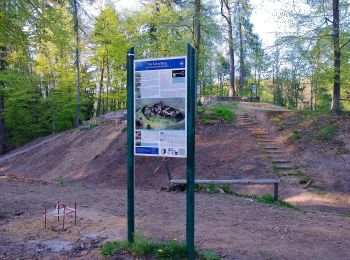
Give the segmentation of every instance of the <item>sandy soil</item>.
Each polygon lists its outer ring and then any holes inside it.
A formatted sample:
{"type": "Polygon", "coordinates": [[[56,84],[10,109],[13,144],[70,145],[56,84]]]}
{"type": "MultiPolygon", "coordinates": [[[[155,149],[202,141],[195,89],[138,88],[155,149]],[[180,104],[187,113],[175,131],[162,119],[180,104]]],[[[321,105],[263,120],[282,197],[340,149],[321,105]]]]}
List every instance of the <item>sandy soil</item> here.
{"type": "MultiPolygon", "coordinates": [[[[69,131],[40,146],[28,150],[0,164],[0,259],[69,259],[73,258],[90,259],[100,259],[98,248],[104,241],[126,239],[126,147],[125,120],[109,121],[92,129],[69,131]],[[71,219],[66,220],[66,229],[62,230],[56,219],[48,219],[48,228],[44,228],[43,207],[54,208],[57,201],[64,202],[70,205],[78,204],[78,223],[75,227],[71,219]],[[61,178],[65,182],[61,187],[57,182],[61,178]]],[[[199,248],[213,250],[225,259],[349,259],[350,251],[350,207],[344,202],[325,196],[317,196],[314,190],[300,188],[297,177],[283,178],[280,187],[281,197],[301,207],[300,211],[265,204],[224,194],[196,193],[196,243],[199,248]]],[[[261,178],[276,178],[271,163],[264,156],[255,136],[242,126],[233,123],[209,126],[198,125],[196,135],[196,179],[261,178]]],[[[167,192],[160,189],[168,185],[165,163],[161,159],[144,157],[136,159],[136,215],[137,231],[157,240],[178,238],[182,242],[185,238],[185,192],[167,192]]],[[[264,116],[264,109],[278,110],[278,107],[267,105],[242,104],[237,113],[249,113],[253,119],[255,114],[265,123],[270,136],[279,140],[279,135],[264,116]]],[[[167,160],[173,178],[184,178],[185,161],[180,159],[167,160]]],[[[271,193],[273,188],[264,186],[233,186],[234,190],[251,194],[271,193]]],[[[291,151],[290,155],[293,160],[299,159],[291,151]]]]}
{"type": "MultiPolygon", "coordinates": [[[[55,259],[59,256],[64,259],[75,257],[87,258],[89,256],[93,259],[98,258],[97,247],[104,241],[114,239],[124,239],[126,235],[126,191],[106,188],[101,189],[93,185],[70,184],[63,187],[53,184],[23,181],[6,177],[2,177],[0,182],[2,193],[1,197],[2,209],[0,248],[0,259],[18,259],[40,258],[55,259]],[[50,219],[48,228],[44,229],[43,204],[53,207],[57,199],[68,203],[78,202],[78,226],[73,226],[72,219],[66,231],[60,231],[60,226],[57,227],[56,219],[50,219]]],[[[350,235],[349,217],[328,214],[299,211],[263,204],[223,194],[196,194],[196,244],[201,248],[214,250],[225,259],[347,259],[350,253],[350,235]]],[[[137,231],[158,240],[176,238],[181,241],[185,239],[185,193],[136,190],[136,215],[137,231]]]]}
{"type": "MultiPolygon", "coordinates": [[[[90,129],[70,131],[46,144],[12,158],[0,165],[0,175],[21,176],[46,181],[52,181],[57,182],[60,178],[66,182],[93,183],[105,187],[111,187],[126,188],[126,142],[125,121],[116,121],[90,129]]],[[[274,175],[270,164],[261,159],[261,153],[253,135],[233,123],[219,125],[205,126],[198,124],[196,131],[196,172],[197,178],[206,179],[217,179],[270,177],[274,175]],[[245,140],[243,142],[236,140],[245,140]]],[[[136,185],[146,190],[168,185],[168,179],[165,164],[161,158],[147,157],[136,157],[136,185]]],[[[185,159],[167,159],[172,178],[185,178],[185,159]]]]}

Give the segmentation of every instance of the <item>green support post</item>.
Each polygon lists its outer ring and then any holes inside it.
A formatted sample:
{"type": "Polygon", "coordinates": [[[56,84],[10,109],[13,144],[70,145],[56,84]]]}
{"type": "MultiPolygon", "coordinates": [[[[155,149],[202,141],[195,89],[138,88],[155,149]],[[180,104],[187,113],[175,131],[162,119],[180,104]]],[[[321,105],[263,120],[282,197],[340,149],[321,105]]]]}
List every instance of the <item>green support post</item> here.
{"type": "Polygon", "coordinates": [[[128,145],[127,152],[127,199],[128,207],[127,205],[128,231],[128,240],[130,243],[134,241],[135,224],[134,201],[135,186],[134,177],[134,114],[134,53],[134,48],[129,48],[127,56],[127,141],[128,145]]]}
{"type": "Polygon", "coordinates": [[[196,98],[195,70],[195,49],[188,43],[187,58],[187,72],[188,70],[187,79],[188,90],[187,113],[187,189],[186,212],[186,240],[188,259],[193,260],[195,259],[194,237],[195,215],[195,195],[194,191],[195,187],[195,120],[196,98]]]}

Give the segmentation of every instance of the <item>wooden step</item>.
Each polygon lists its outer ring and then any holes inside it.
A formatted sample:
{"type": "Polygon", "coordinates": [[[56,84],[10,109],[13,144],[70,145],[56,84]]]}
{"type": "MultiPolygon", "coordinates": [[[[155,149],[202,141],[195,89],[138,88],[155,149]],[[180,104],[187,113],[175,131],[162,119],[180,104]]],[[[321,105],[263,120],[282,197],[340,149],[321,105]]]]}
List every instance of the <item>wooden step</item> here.
{"type": "Polygon", "coordinates": [[[285,155],[284,151],[271,149],[270,150],[266,150],[267,153],[274,155],[280,155],[284,154],[285,157],[285,155]]]}
{"type": "Polygon", "coordinates": [[[272,141],[270,141],[266,139],[267,140],[261,140],[257,142],[261,145],[270,146],[268,145],[273,145],[277,146],[278,145],[274,142],[272,141]]]}
{"type": "Polygon", "coordinates": [[[284,159],[272,158],[271,161],[276,164],[279,163],[290,163],[290,160],[288,159],[284,159]]]}
{"type": "Polygon", "coordinates": [[[276,150],[280,148],[278,147],[268,146],[270,147],[263,147],[264,149],[269,150],[276,150]]]}
{"type": "Polygon", "coordinates": [[[295,167],[293,165],[289,164],[275,164],[275,167],[282,170],[286,170],[295,169],[295,167]]]}

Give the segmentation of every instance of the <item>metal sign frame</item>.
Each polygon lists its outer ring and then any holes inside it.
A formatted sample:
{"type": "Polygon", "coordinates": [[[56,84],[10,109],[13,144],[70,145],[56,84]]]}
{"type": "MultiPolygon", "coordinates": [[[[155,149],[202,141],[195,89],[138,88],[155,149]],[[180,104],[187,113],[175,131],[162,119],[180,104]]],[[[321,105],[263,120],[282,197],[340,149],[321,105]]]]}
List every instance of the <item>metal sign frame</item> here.
{"type": "Polygon", "coordinates": [[[135,135],[134,144],[134,156],[141,156],[187,158],[187,74],[187,56],[176,56],[174,57],[140,59],[134,60],[134,131],[135,135]],[[156,120],[167,115],[169,120],[166,124],[160,122],[161,120],[155,122],[151,120],[152,114],[156,120]],[[175,113],[171,116],[171,110],[175,113]],[[169,76],[172,78],[169,82],[169,76]]]}
{"type": "MultiPolygon", "coordinates": [[[[186,208],[186,243],[188,259],[193,260],[195,259],[194,237],[195,213],[195,138],[195,120],[196,98],[195,65],[195,49],[188,43],[187,50],[187,132],[187,159],[186,163],[187,181],[186,208]]],[[[135,228],[135,171],[134,148],[134,61],[135,49],[133,48],[129,48],[127,56],[127,142],[128,144],[127,153],[127,211],[128,240],[131,244],[134,240],[135,228]]]]}

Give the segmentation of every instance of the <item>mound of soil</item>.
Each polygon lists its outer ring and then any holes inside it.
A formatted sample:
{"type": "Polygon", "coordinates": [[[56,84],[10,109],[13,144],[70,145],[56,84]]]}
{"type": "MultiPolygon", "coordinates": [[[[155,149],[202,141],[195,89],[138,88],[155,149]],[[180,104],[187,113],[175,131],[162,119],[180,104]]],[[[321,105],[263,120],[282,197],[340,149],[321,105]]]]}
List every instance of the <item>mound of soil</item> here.
{"type": "MultiPolygon", "coordinates": [[[[125,120],[103,122],[103,124],[65,132],[53,140],[16,156],[0,165],[0,175],[9,175],[22,176],[46,181],[81,182],[92,183],[103,186],[125,188],[127,177],[126,171],[127,145],[125,128],[126,124],[125,120]]],[[[255,178],[272,177],[273,173],[270,165],[260,158],[261,156],[254,137],[247,131],[236,126],[234,122],[230,124],[220,124],[205,126],[197,123],[196,136],[196,179],[203,179],[255,178]]],[[[163,158],[145,157],[137,157],[135,169],[136,186],[144,188],[158,188],[169,185],[166,165],[163,158]]],[[[185,178],[186,160],[182,159],[166,158],[172,179],[185,178]]]]}

